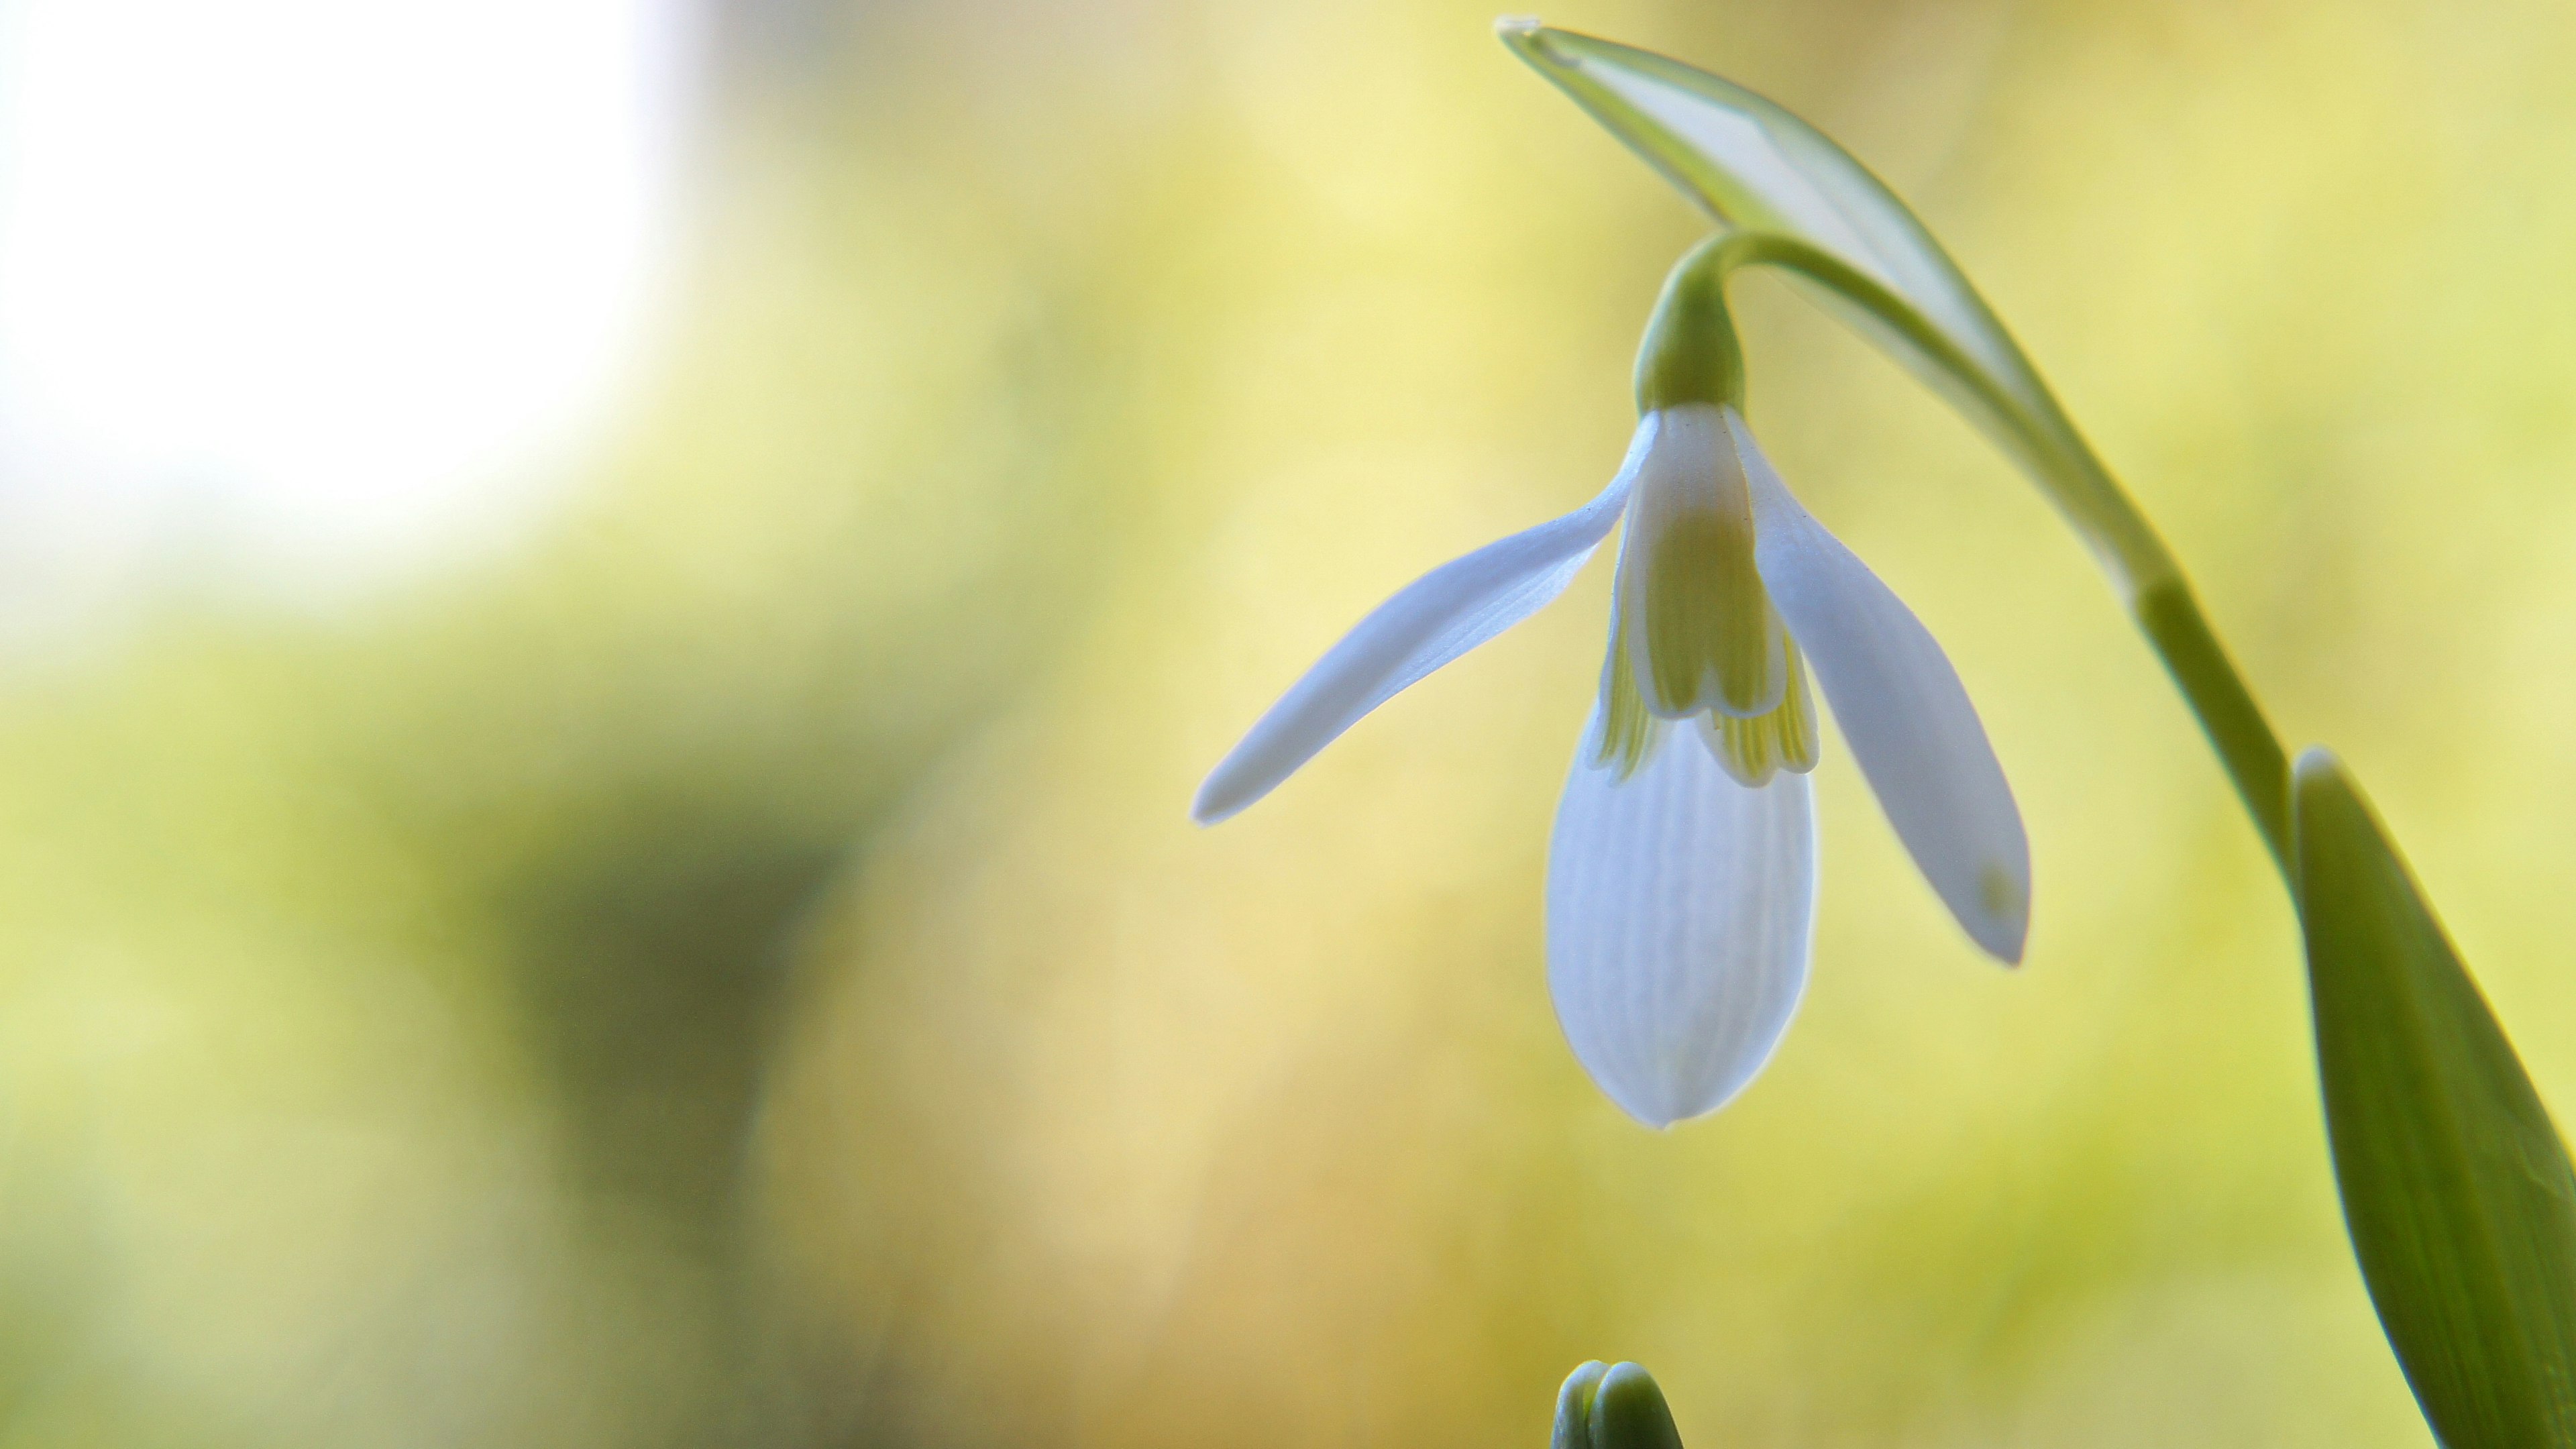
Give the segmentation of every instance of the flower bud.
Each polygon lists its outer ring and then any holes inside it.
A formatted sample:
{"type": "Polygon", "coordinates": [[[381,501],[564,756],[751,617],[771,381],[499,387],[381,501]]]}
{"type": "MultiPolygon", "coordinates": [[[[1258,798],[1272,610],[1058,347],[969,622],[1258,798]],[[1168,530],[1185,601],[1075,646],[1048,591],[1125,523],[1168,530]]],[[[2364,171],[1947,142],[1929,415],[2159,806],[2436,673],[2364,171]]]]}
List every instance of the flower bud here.
{"type": "Polygon", "coordinates": [[[1590,1449],[1590,1413],[1597,1389],[1608,1368],[1598,1361],[1587,1361],[1576,1369],[1563,1384],[1558,1398],[1550,1449],[1590,1449]]]}
{"type": "Polygon", "coordinates": [[[1594,1360],[1577,1368],[1561,1387],[1550,1449],[1682,1449],[1678,1432],[1661,1391],[1649,1373],[1637,1364],[1624,1362],[1609,1368],[1594,1360]]]}

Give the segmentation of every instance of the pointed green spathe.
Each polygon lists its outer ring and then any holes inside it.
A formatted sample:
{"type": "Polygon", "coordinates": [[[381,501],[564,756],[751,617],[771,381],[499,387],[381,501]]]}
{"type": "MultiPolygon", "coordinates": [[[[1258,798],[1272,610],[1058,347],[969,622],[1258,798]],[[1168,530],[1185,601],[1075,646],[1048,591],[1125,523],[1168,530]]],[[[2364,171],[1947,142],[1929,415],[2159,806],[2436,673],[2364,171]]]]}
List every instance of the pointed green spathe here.
{"type": "Polygon", "coordinates": [[[2319,1065],[2334,1163],[2352,1240],[2382,1322],[2428,1418],[2449,1449],[2508,1449],[2576,1445],[2576,1181],[2560,1137],[2490,1010],[2364,799],[2328,752],[2312,748],[2297,763],[2294,792],[2297,884],[2308,955],[2319,1065]]]}
{"type": "Polygon", "coordinates": [[[1907,207],[1848,152],[1789,111],[1733,83],[1660,55],[1525,20],[1504,20],[1497,29],[1506,44],[1740,239],[1738,263],[1775,265],[1816,284],[1818,300],[1892,351],[1957,404],[2045,487],[2133,593],[2155,585],[2170,569],[2170,558],[2101,470],[2027,359],[1973,287],[1907,207]]]}

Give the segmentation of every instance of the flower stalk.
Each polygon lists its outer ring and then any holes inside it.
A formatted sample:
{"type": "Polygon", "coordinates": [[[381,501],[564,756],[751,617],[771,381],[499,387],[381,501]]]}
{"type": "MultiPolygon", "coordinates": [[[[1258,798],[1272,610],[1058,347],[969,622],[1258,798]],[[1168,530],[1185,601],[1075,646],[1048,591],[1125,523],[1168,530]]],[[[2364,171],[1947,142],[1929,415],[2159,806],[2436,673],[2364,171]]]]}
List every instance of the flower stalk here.
{"type": "Polygon", "coordinates": [[[2284,877],[2303,934],[2327,1136],[2355,1257],[2399,1363],[2437,1437],[2452,1449],[2576,1448],[2576,1169],[2518,1057],[2395,847],[2340,764],[2321,747],[2302,754],[2296,771],[2165,545],[2078,431],[1983,299],[1911,211],[1856,159],[1799,117],[1742,87],[1665,57],[1520,19],[1497,26],[1507,44],[1722,225],[1691,299],[1719,298],[1726,275],[1749,264],[1779,267],[1950,400],[2038,484],[2093,552],[2199,721],[2284,877]]]}

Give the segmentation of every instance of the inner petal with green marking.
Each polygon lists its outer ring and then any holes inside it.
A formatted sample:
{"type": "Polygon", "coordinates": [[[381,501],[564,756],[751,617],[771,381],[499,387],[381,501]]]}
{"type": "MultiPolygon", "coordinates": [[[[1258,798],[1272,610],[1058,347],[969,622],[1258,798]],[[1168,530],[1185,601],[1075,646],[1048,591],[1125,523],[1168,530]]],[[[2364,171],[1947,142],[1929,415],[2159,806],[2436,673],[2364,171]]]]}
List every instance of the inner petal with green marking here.
{"type": "Polygon", "coordinates": [[[1787,647],[1788,683],[1780,704],[1766,715],[1747,719],[1713,711],[1696,720],[1699,735],[1729,775],[1747,787],[1765,786],[1778,772],[1808,773],[1820,758],[1817,718],[1803,660],[1793,642],[1787,647]]]}
{"type": "Polygon", "coordinates": [[[1716,407],[1693,404],[1665,409],[1628,509],[1616,589],[1630,673],[1646,710],[1665,719],[1684,719],[1711,710],[1737,719],[1758,720],[1781,708],[1792,671],[1787,635],[1762,583],[1754,558],[1755,532],[1744,466],[1716,407]]]}
{"type": "MultiPolygon", "coordinates": [[[[1802,655],[1792,640],[1784,642],[1788,679],[1778,706],[1762,716],[1745,718],[1710,709],[1695,718],[1696,734],[1733,779],[1750,788],[1765,785],[1779,772],[1806,773],[1819,761],[1818,718],[1802,655]]],[[[1635,773],[1659,744],[1667,723],[1649,710],[1639,690],[1624,639],[1624,624],[1614,609],[1611,641],[1604,668],[1599,733],[1591,744],[1594,765],[1615,767],[1623,779],[1635,773]]]]}

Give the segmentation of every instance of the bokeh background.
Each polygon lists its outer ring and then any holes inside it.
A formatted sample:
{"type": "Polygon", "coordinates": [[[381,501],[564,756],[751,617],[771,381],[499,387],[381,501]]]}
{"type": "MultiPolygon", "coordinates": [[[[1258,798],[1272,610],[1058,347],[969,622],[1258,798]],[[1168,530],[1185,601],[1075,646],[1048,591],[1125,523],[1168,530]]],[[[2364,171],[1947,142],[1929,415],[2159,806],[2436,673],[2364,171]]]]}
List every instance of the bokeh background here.
{"type": "MultiPolygon", "coordinates": [[[[1490,38],[1491,11],[1447,0],[567,0],[338,6],[311,0],[12,0],[0,5],[0,1446],[1536,1444],[1558,1379],[1581,1358],[1636,1358],[1659,1372],[1692,1446],[2428,1445],[2354,1277],[2329,1188],[2291,919],[2256,841],[2150,656],[2035,493],[1893,368],[1768,280],[1743,286],[1757,425],[1787,476],[1942,636],[1985,714],[2035,841],[2036,927],[2020,973],[1982,963],[1912,874],[1837,744],[1820,770],[1826,876],[1813,992],[1771,1071],[1716,1118],[1650,1134],[1590,1089],[1551,1023],[1538,952],[1546,827],[1599,663],[1605,564],[1552,611],[1388,706],[1257,810],[1210,833],[1185,821],[1197,776],[1343,626],[1426,566],[1591,496],[1623,450],[1632,344],[1693,213],[1490,38]]],[[[2289,739],[2334,741],[2373,790],[2552,1101],[2576,1109],[2576,342],[2576,12],[2558,0],[1597,0],[1547,17],[1720,68],[1816,118],[1919,205],[2175,543],[2289,739]]]]}

